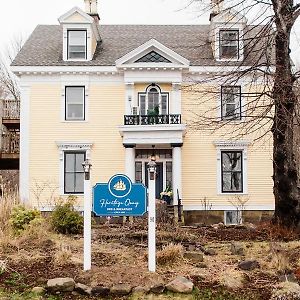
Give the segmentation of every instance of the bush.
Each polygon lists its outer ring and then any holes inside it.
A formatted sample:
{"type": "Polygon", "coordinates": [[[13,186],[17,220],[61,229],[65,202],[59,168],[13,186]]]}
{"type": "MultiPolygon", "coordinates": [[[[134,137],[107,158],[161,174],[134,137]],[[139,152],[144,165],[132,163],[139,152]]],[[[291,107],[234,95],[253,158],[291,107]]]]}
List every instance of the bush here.
{"type": "Polygon", "coordinates": [[[56,205],[56,207],[53,212],[51,216],[51,223],[52,227],[56,232],[64,234],[77,234],[82,233],[83,229],[83,218],[79,213],[75,211],[73,204],[75,200],[75,198],[73,197],[69,197],[65,203],[62,202],[56,205]]]}
{"type": "Polygon", "coordinates": [[[178,244],[175,244],[171,243],[164,247],[163,248],[163,249],[157,252],[157,257],[156,255],[157,261],[157,263],[161,265],[172,264],[176,262],[181,260],[183,257],[183,249],[182,245],[178,244]]]}
{"type": "Polygon", "coordinates": [[[13,229],[16,233],[19,233],[25,229],[28,224],[35,219],[41,217],[40,211],[39,211],[35,209],[29,209],[24,206],[20,205],[13,208],[12,211],[10,219],[10,223],[13,229]]]}

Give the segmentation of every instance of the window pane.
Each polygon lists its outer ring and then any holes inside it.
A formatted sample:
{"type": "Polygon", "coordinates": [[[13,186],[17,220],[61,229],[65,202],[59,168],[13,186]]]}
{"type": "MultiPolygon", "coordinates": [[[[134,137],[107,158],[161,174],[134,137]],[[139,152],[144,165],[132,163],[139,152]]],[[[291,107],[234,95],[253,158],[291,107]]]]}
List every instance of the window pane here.
{"type": "Polygon", "coordinates": [[[166,186],[172,188],[172,162],[166,162],[166,186]]]}
{"type": "Polygon", "coordinates": [[[65,156],[65,171],[68,172],[72,172],[74,171],[74,167],[75,161],[74,163],[75,155],[71,153],[66,153],[65,156]]]}
{"type": "Polygon", "coordinates": [[[76,178],[75,184],[76,182],[75,188],[75,192],[78,193],[83,193],[84,187],[84,173],[76,173],[75,176],[76,174],[75,178],[76,178]]]}
{"type": "Polygon", "coordinates": [[[140,114],[142,115],[146,115],[146,100],[145,102],[146,96],[144,95],[140,95],[140,102],[139,100],[140,104],[139,103],[140,107],[140,114]]]}
{"type": "Polygon", "coordinates": [[[241,170],[242,152],[222,152],[222,159],[223,167],[222,165],[223,171],[241,171],[241,170]]]}
{"type": "Polygon", "coordinates": [[[77,30],[79,31],[69,31],[69,45],[85,45],[86,41],[86,31],[82,30],[82,31],[77,30]]]}
{"type": "Polygon", "coordinates": [[[82,104],[83,103],[84,95],[84,87],[66,87],[66,92],[67,102],[70,103],[82,104]]]}
{"type": "Polygon", "coordinates": [[[241,172],[233,172],[231,173],[223,173],[223,192],[235,192],[233,191],[241,192],[242,190],[242,176],[241,172]]]}
{"type": "Polygon", "coordinates": [[[168,109],[167,111],[168,106],[167,108],[168,103],[166,102],[168,102],[168,98],[167,95],[162,95],[162,114],[168,114],[168,109]]]}
{"type": "Polygon", "coordinates": [[[141,183],[142,181],[142,162],[136,162],[135,165],[135,182],[137,183],[141,183]]]}
{"type": "Polygon", "coordinates": [[[72,193],[74,192],[74,188],[75,182],[74,183],[75,176],[74,178],[74,173],[66,173],[65,176],[65,192],[68,193],[72,193]]]}
{"type": "Polygon", "coordinates": [[[240,118],[241,96],[241,90],[240,86],[223,86],[221,87],[222,99],[222,117],[228,117],[233,118],[235,119],[240,118]]]}
{"type": "Polygon", "coordinates": [[[69,104],[68,107],[68,116],[67,114],[68,119],[83,119],[83,105],[81,104],[69,104]]]}
{"type": "Polygon", "coordinates": [[[83,153],[80,153],[76,154],[76,164],[75,168],[76,172],[83,172],[83,168],[82,163],[84,162],[85,158],[85,154],[83,153]]]}

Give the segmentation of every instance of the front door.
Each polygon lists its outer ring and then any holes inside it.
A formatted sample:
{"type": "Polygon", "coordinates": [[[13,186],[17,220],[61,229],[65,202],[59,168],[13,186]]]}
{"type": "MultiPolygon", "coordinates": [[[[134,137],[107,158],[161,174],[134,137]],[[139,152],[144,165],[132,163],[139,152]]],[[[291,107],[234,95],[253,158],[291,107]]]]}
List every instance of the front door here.
{"type": "MultiPolygon", "coordinates": [[[[160,199],[160,193],[163,192],[163,163],[161,162],[157,162],[156,165],[156,199],[160,199]]],[[[145,163],[145,179],[146,187],[148,187],[148,172],[147,163],[145,163]]]]}

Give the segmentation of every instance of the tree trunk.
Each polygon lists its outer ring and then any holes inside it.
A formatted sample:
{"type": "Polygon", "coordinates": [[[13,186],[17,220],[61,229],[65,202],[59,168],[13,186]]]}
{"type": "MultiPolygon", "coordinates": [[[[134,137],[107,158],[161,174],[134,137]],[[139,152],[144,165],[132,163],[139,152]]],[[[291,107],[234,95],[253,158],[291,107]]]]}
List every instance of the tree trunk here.
{"type": "Polygon", "coordinates": [[[299,176],[297,161],[298,150],[294,145],[295,139],[295,127],[294,122],[297,109],[297,98],[293,89],[294,82],[295,80],[291,68],[289,43],[290,45],[290,33],[292,26],[292,14],[288,9],[288,5],[294,3],[289,0],[272,0],[275,13],[275,20],[277,31],[275,43],[276,57],[276,69],[274,78],[273,99],[274,97],[275,112],[274,121],[272,129],[273,135],[273,171],[275,206],[275,212],[273,221],[287,227],[295,227],[299,225],[300,219],[300,189],[298,188],[299,176]]]}

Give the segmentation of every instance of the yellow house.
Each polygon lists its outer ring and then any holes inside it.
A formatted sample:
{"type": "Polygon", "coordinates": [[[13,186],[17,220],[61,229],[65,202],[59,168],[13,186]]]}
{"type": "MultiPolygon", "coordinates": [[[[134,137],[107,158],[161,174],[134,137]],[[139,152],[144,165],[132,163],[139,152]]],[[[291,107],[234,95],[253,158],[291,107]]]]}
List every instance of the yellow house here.
{"type": "Polygon", "coordinates": [[[55,198],[71,195],[79,196],[78,208],[82,210],[83,178],[82,162],[88,158],[92,164],[92,183],[107,182],[111,176],[117,173],[124,173],[134,182],[142,182],[147,185],[147,164],[151,155],[155,155],[157,164],[156,187],[156,197],[160,199],[160,193],[170,188],[173,192],[172,204],[177,205],[181,201],[187,222],[200,222],[203,212],[218,216],[227,223],[236,223],[242,210],[244,219],[252,213],[271,212],[274,208],[272,189],[272,147],[271,143],[257,144],[255,133],[238,134],[246,119],[247,93],[253,88],[250,79],[240,79],[229,83],[225,76],[235,68],[243,68],[250,65],[256,53],[247,53],[247,43],[244,38],[245,28],[249,28],[246,18],[231,11],[220,13],[217,7],[211,15],[210,25],[100,25],[96,0],[86,0],[85,11],[75,7],[59,18],[60,25],[41,25],[36,28],[12,64],[12,70],[20,79],[21,94],[20,193],[22,201],[46,211],[53,209],[55,198]],[[195,121],[208,110],[222,129],[212,132],[210,128],[200,127],[195,131],[195,121]],[[204,79],[218,77],[218,80],[209,81],[204,79]]]}

